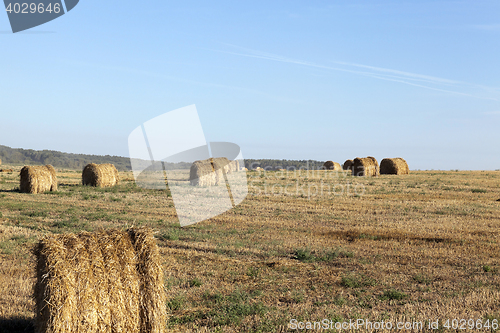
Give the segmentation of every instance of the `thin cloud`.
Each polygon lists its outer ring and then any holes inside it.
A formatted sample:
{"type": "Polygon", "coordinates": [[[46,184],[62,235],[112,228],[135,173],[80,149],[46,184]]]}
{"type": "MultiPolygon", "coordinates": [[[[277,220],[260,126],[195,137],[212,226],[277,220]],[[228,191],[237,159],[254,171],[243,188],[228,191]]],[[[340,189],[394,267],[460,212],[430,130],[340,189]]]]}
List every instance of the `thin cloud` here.
{"type": "Polygon", "coordinates": [[[474,25],[470,26],[475,29],[481,30],[492,31],[500,31],[500,23],[495,23],[497,24],[488,24],[474,25]]]}
{"type": "Polygon", "coordinates": [[[232,85],[221,84],[210,82],[206,82],[188,79],[143,70],[125,67],[113,66],[99,64],[97,63],[66,61],[67,64],[97,68],[105,70],[124,72],[144,76],[154,77],[167,80],[202,86],[220,88],[240,91],[263,96],[279,101],[298,103],[304,102],[297,99],[292,99],[268,93],[263,91],[232,85]]]}
{"type": "Polygon", "coordinates": [[[223,44],[240,50],[243,52],[235,52],[219,50],[210,50],[212,51],[246,57],[262,59],[304,66],[322,69],[345,72],[365,76],[382,80],[391,81],[426,89],[454,94],[480,99],[493,100],[498,101],[498,98],[480,96],[458,90],[466,88],[470,89],[472,88],[484,90],[492,90],[492,88],[475,85],[464,82],[427,75],[391,69],[348,62],[332,61],[332,63],[343,66],[329,66],[301,60],[289,58],[278,55],[250,49],[231,44],[223,43],[223,44]],[[364,69],[359,71],[355,68],[364,69]],[[443,89],[443,87],[448,87],[448,89],[443,89]]]}

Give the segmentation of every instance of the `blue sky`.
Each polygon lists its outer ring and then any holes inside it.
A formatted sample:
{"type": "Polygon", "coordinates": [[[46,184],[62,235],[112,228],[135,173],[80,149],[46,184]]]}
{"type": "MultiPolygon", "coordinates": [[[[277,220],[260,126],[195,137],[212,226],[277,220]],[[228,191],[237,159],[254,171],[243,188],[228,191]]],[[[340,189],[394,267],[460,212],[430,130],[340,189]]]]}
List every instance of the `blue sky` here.
{"type": "Polygon", "coordinates": [[[0,15],[0,144],[22,148],[59,150],[66,152],[128,156],[127,139],[132,130],[146,121],[168,111],[195,104],[208,141],[227,141],[239,144],[245,158],[309,159],[343,161],[349,158],[371,155],[379,159],[400,156],[406,158],[412,169],[500,169],[500,65],[500,2],[496,1],[235,1],[151,1],[146,4],[138,2],[82,0],[71,12],[51,22],[24,32],[12,34],[6,13],[0,15]]]}

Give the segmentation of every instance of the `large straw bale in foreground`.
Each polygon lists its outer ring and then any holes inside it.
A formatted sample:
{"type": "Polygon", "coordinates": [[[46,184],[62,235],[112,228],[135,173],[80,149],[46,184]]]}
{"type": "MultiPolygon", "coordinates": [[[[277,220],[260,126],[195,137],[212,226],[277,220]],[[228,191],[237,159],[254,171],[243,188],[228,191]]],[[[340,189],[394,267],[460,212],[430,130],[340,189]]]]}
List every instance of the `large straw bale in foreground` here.
{"type": "Polygon", "coordinates": [[[342,168],[339,163],[331,161],[326,161],[323,166],[324,169],[328,170],[341,171],[342,169],[342,168]]]}
{"type": "Polygon", "coordinates": [[[345,161],[343,165],[343,170],[348,170],[352,171],[353,169],[353,160],[348,159],[348,160],[345,161]]]}
{"type": "Polygon", "coordinates": [[[91,333],[116,332],[157,333],[164,332],[166,313],[161,260],[158,249],[151,230],[146,228],[124,230],[112,230],[90,233],[50,235],[39,241],[35,248],[37,281],[34,287],[34,297],[36,304],[36,332],[41,333],[55,333],[86,332],[91,333]]]}
{"type": "Polygon", "coordinates": [[[47,191],[57,191],[57,179],[55,169],[50,165],[43,166],[25,166],[21,169],[20,174],[20,191],[24,193],[33,193],[33,194],[46,192],[47,191]]]}
{"type": "Polygon", "coordinates": [[[386,158],[381,161],[380,166],[380,174],[384,174],[403,175],[409,174],[409,168],[407,162],[402,158],[386,158]]]}
{"type": "Polygon", "coordinates": [[[86,166],[83,170],[82,175],[82,184],[97,187],[111,187],[117,185],[119,182],[119,177],[118,172],[116,168],[113,164],[97,164],[91,163],[86,166]]]}
{"type": "Polygon", "coordinates": [[[362,158],[355,158],[353,162],[353,176],[378,176],[379,174],[379,166],[377,161],[374,157],[368,156],[370,157],[362,158]]]}

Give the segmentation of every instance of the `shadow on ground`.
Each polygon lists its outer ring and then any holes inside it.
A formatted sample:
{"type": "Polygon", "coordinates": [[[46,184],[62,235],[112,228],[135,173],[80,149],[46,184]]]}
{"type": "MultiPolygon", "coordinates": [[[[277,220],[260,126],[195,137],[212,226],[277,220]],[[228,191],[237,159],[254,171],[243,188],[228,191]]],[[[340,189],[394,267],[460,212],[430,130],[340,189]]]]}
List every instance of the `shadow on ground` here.
{"type": "Polygon", "coordinates": [[[6,189],[0,190],[0,193],[14,193],[12,192],[20,193],[19,188],[13,188],[15,189],[4,190],[6,189]]]}
{"type": "Polygon", "coordinates": [[[32,333],[34,332],[34,319],[18,318],[10,318],[8,319],[4,318],[0,318],[0,333],[19,333],[23,332],[32,333]]]}

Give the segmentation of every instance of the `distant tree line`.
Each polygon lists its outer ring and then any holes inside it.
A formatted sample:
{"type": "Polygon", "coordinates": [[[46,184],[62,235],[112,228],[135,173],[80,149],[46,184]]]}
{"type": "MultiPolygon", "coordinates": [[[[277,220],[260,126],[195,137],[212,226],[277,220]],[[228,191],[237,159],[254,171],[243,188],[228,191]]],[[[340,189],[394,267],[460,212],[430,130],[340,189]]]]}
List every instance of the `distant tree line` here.
{"type": "MultiPolygon", "coordinates": [[[[43,165],[50,164],[54,167],[81,170],[89,163],[113,163],[119,171],[131,171],[131,166],[130,159],[126,157],[113,156],[107,155],[92,155],[65,153],[56,151],[46,150],[40,151],[29,149],[18,149],[0,145],[0,158],[4,164],[17,165],[43,165]]],[[[286,160],[264,159],[245,159],[245,167],[250,170],[259,167],[269,170],[286,169],[294,168],[299,169],[301,168],[310,170],[322,168],[323,162],[312,160],[286,160]]],[[[189,169],[192,163],[181,162],[179,163],[169,163],[164,165],[165,169],[189,169]]],[[[144,161],[146,167],[150,163],[144,161]]]]}
{"type": "Polygon", "coordinates": [[[43,165],[50,164],[55,167],[73,169],[83,169],[88,163],[111,163],[115,165],[118,170],[122,171],[131,170],[130,159],[128,158],[108,155],[104,156],[96,155],[74,154],[48,150],[39,151],[28,149],[16,149],[0,145],[0,158],[4,164],[19,165],[43,165]]]}

